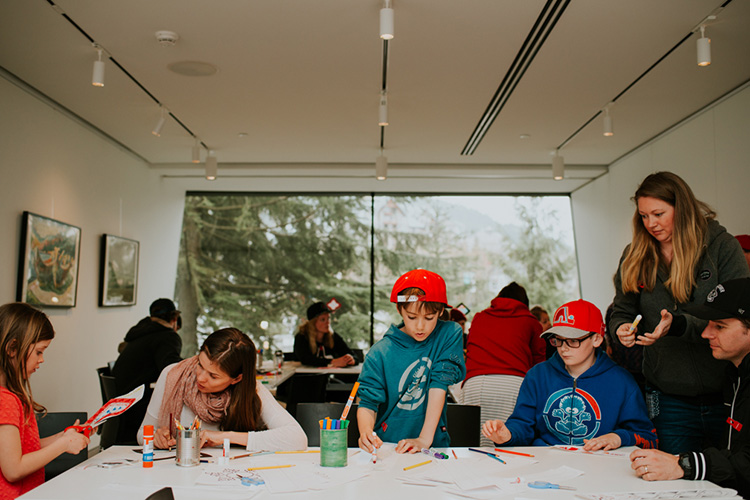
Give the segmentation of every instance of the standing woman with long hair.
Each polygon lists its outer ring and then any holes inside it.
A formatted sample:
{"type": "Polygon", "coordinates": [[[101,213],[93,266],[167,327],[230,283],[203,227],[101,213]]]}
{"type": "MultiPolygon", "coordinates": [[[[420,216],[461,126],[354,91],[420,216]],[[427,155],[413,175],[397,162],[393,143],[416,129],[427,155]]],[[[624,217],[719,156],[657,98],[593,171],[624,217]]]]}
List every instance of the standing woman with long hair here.
{"type": "Polygon", "coordinates": [[[0,499],[14,499],[44,482],[44,466],[63,453],[77,454],[87,447],[89,438],[71,429],[40,440],[35,412],[46,412],[45,408],[33,400],[29,378],[44,362],[44,352],[49,346],[55,334],[53,327],[44,313],[24,303],[13,303],[0,306],[0,451],[0,499]]]}
{"type": "Polygon", "coordinates": [[[645,178],[635,193],[636,209],[633,220],[633,240],[623,253],[615,279],[614,309],[609,324],[625,347],[643,345],[643,371],[646,382],[646,394],[650,417],[656,427],[660,449],[673,454],[700,450],[709,445],[716,445],[723,439],[726,416],[721,393],[722,381],[726,362],[714,359],[706,340],[699,337],[707,322],[683,313],[686,306],[695,302],[700,303],[720,282],[750,276],[750,272],[739,244],[715,219],[715,213],[708,205],[696,199],[690,187],[678,176],[670,172],[658,172],[645,178]],[[631,332],[631,326],[638,313],[643,318],[631,332]],[[673,332],[686,332],[681,336],[668,335],[674,322],[673,332]]]}
{"type": "Polygon", "coordinates": [[[157,382],[138,436],[139,443],[143,443],[143,425],[154,425],[154,444],[156,448],[166,448],[176,445],[175,436],[170,434],[170,418],[177,418],[186,426],[190,425],[196,416],[201,422],[201,446],[220,446],[227,437],[232,444],[245,446],[249,450],[265,450],[269,451],[306,449],[307,443],[306,435],[294,418],[279,405],[267,389],[256,382],[256,353],[255,346],[249,337],[236,328],[225,328],[212,333],[204,342],[198,355],[169,366],[163,370],[157,382]]]}

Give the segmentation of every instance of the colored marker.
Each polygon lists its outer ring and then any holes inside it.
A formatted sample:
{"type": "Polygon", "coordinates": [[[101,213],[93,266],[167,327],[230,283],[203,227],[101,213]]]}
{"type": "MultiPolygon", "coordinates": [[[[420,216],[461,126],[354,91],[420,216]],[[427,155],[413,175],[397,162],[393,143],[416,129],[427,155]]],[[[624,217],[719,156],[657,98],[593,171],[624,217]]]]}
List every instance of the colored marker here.
{"type": "Polygon", "coordinates": [[[530,454],[513,451],[501,449],[499,448],[495,448],[495,451],[514,455],[529,457],[535,457],[534,455],[530,454]]]}
{"type": "Polygon", "coordinates": [[[288,464],[286,465],[280,465],[272,466],[258,467],[250,468],[246,469],[249,471],[262,470],[276,469],[285,468],[295,467],[295,464],[288,464]]]}
{"type": "Polygon", "coordinates": [[[416,464],[403,468],[404,471],[412,469],[418,467],[428,464],[432,462],[432,460],[430,460],[416,464]]]}
{"type": "MultiPolygon", "coordinates": [[[[372,454],[373,464],[376,464],[377,462],[377,446],[376,448],[373,444],[373,452],[372,454]]],[[[374,430],[372,433],[373,437],[377,437],[377,434],[374,430]]]]}
{"type": "Polygon", "coordinates": [[[357,380],[354,384],[351,392],[341,417],[341,420],[346,420],[349,412],[354,400],[357,391],[359,386],[359,382],[357,380]]]}
{"type": "Polygon", "coordinates": [[[638,324],[642,318],[641,314],[638,314],[631,325],[628,330],[628,334],[632,334],[635,330],[638,324]]]}

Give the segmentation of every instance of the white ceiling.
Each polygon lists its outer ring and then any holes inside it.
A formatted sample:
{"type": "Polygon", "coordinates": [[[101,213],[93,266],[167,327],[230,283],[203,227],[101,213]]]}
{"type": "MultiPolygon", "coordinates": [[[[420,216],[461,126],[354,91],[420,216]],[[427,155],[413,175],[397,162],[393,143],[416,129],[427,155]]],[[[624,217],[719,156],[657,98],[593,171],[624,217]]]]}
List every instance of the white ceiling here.
{"type": "MultiPolygon", "coordinates": [[[[750,0],[578,0],[545,2],[541,0],[394,0],[396,34],[388,45],[389,61],[387,75],[390,125],[384,128],[383,143],[391,178],[420,171],[434,175],[544,179],[534,190],[568,193],[632,150],[750,79],[750,0]],[[473,155],[460,154],[547,3],[562,14],[473,155]],[[713,65],[697,67],[695,26],[722,5],[727,5],[706,28],[711,39],[713,65]],[[551,181],[550,153],[559,146],[568,168],[566,182],[551,181]],[[600,109],[616,98],[612,109],[615,137],[603,138],[600,109]]],[[[294,175],[317,168],[337,168],[340,175],[374,175],[374,162],[381,144],[381,130],[377,123],[383,43],[378,37],[380,0],[4,0],[0,1],[0,63],[7,78],[24,82],[108,135],[154,167],[183,174],[202,175],[202,166],[190,164],[193,133],[217,155],[221,175],[294,175]],[[104,88],[90,85],[95,51],[87,36],[99,44],[132,78],[107,59],[104,88]],[[166,66],[179,61],[203,61],[219,68],[214,76],[188,77],[171,72],[166,66]],[[160,30],[175,31],[181,37],[174,47],[160,47],[154,33],[160,30]],[[170,116],[159,138],[150,133],[159,118],[159,102],[185,127],[170,116]]]]}

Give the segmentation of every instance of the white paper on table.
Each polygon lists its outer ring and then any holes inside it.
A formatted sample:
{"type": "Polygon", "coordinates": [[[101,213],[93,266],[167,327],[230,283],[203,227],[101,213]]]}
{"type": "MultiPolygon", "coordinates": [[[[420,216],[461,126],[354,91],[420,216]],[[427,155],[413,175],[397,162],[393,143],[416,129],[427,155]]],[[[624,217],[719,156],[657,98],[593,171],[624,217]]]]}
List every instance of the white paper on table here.
{"type": "MultiPolygon", "coordinates": [[[[204,500],[208,498],[219,500],[246,500],[251,498],[261,491],[261,488],[257,488],[245,487],[245,490],[239,489],[232,489],[228,490],[220,488],[203,486],[179,487],[171,486],[176,498],[183,500],[204,500]]],[[[106,499],[108,492],[125,492],[130,498],[145,498],[163,487],[137,485],[109,484],[101,489],[101,496],[106,499]]]]}
{"type": "Polygon", "coordinates": [[[717,488],[715,489],[703,489],[681,490],[659,491],[624,492],[604,493],[595,493],[577,494],[581,498],[591,500],[662,500],[680,498],[692,499],[703,498],[722,498],[733,497],[737,495],[737,491],[729,488],[717,488]]]}
{"type": "Polygon", "coordinates": [[[261,479],[254,471],[247,471],[246,467],[241,467],[217,465],[208,465],[203,471],[196,481],[196,484],[202,485],[235,486],[242,486],[240,476],[249,477],[256,479],[261,479]]]}
{"type": "Polygon", "coordinates": [[[294,479],[297,483],[297,486],[304,489],[321,490],[352,481],[358,480],[369,475],[371,468],[364,464],[350,464],[345,467],[323,467],[317,464],[302,465],[296,468],[294,479]]]}
{"type": "Polygon", "coordinates": [[[582,447],[566,445],[556,445],[551,448],[563,451],[588,454],[594,455],[615,457],[624,458],[622,457],[629,458],[629,453],[617,450],[607,450],[587,451],[582,447]]]}

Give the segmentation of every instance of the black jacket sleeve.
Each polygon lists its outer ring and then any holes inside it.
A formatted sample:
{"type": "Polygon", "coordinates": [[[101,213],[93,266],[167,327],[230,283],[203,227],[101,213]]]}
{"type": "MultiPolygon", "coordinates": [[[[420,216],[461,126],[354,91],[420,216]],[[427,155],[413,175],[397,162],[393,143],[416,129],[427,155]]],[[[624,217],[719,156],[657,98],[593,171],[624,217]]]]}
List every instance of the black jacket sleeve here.
{"type": "Polygon", "coordinates": [[[708,480],[726,486],[734,488],[745,498],[750,492],[750,450],[745,447],[738,452],[730,452],[730,450],[719,450],[715,448],[709,448],[700,453],[691,453],[691,463],[695,472],[695,477],[686,479],[708,480]]]}
{"type": "Polygon", "coordinates": [[[357,359],[353,352],[346,343],[341,336],[334,332],[333,337],[334,344],[332,352],[333,352],[333,357],[336,358],[343,356],[347,354],[351,355],[355,360],[355,364],[358,363],[357,359]]]}
{"type": "Polygon", "coordinates": [[[180,336],[175,332],[171,332],[160,335],[161,337],[154,347],[154,354],[153,354],[155,363],[158,368],[158,373],[160,373],[165,367],[182,360],[181,353],[182,342],[180,336]]]}

